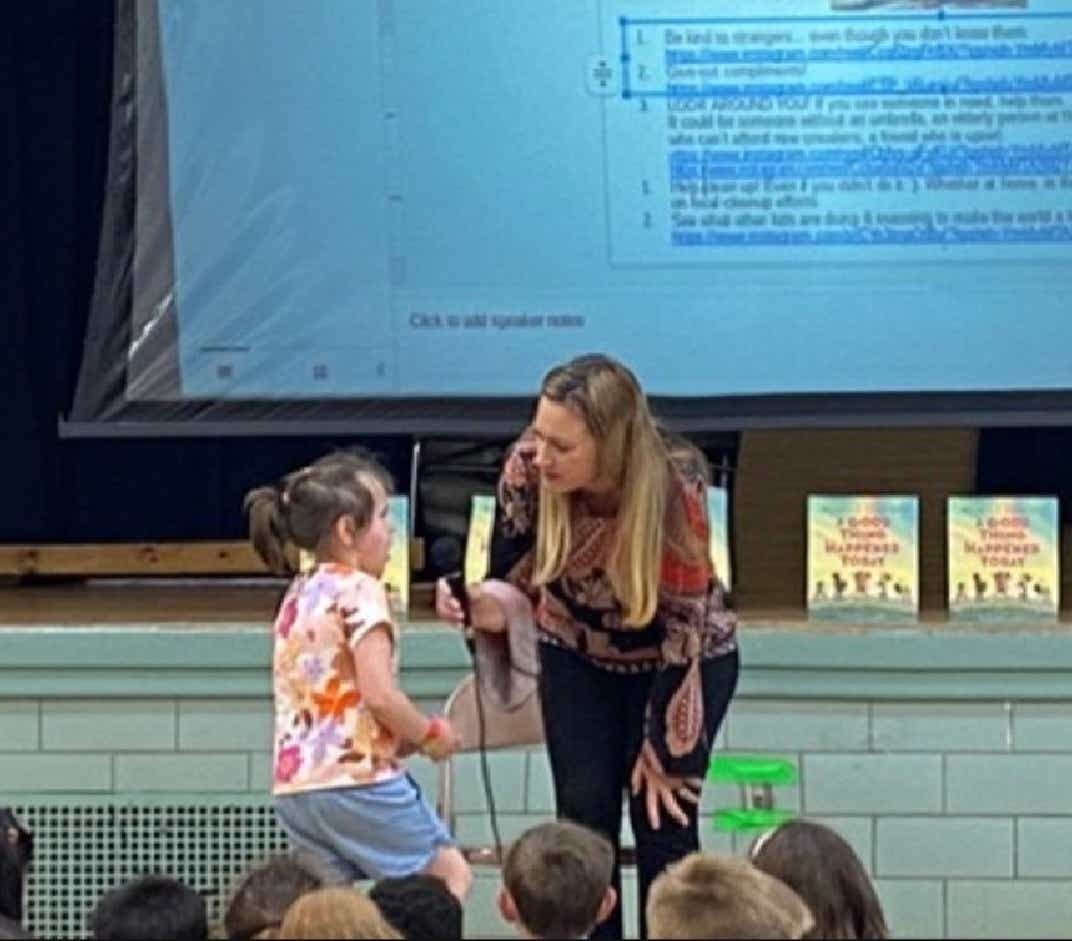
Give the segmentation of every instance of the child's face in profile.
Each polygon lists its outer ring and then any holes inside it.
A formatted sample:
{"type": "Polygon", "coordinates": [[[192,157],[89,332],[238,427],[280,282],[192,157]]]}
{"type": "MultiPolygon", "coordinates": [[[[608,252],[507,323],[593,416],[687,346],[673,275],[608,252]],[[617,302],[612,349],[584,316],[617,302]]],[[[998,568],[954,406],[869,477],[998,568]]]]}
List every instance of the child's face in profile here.
{"type": "Polygon", "coordinates": [[[378,481],[368,481],[368,485],[374,497],[374,508],[371,523],[357,536],[356,549],[360,569],[377,578],[381,578],[389,556],[392,533],[392,528],[389,518],[388,497],[386,491],[378,481]]]}

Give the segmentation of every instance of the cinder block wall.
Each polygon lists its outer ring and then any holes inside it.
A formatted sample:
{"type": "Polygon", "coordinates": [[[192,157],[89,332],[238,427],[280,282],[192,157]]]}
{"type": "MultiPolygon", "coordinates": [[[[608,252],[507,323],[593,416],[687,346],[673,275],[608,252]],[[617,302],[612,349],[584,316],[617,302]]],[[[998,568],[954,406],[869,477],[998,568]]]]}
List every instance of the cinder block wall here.
{"type": "MultiPolygon", "coordinates": [[[[889,631],[863,638],[796,630],[745,630],[743,641],[744,677],[719,745],[730,750],[790,757],[800,769],[798,784],[777,791],[778,805],[832,825],[854,846],[877,883],[895,937],[1056,936],[1072,933],[1072,790],[1072,688],[1054,680],[1072,665],[1072,638],[1009,633],[987,645],[971,635],[889,631]],[[1035,649],[1019,662],[1009,652],[1035,649]]],[[[180,661],[150,675],[134,663],[124,668],[81,664],[62,648],[24,638],[0,669],[0,804],[86,804],[97,802],[267,802],[271,721],[263,643],[249,646],[244,679],[235,680],[235,662],[220,676],[211,638],[191,657],[204,663],[199,673],[180,661]],[[45,689],[33,685],[25,662],[33,657],[57,660],[45,689]]],[[[505,840],[554,813],[547,756],[540,750],[491,754],[489,760],[500,827],[505,840]]],[[[425,706],[436,709],[465,669],[460,643],[411,631],[402,655],[412,654],[403,682],[425,706]]],[[[458,839],[466,843],[491,841],[478,756],[462,757],[457,774],[458,839]]],[[[496,872],[480,871],[467,913],[469,936],[500,936],[507,930],[495,915],[496,872]]],[[[704,811],[740,804],[735,789],[709,785],[704,796],[704,811]]],[[[705,846],[743,852],[748,839],[717,834],[705,818],[705,846]]],[[[430,762],[414,760],[414,775],[434,801],[436,774],[430,762]]],[[[627,887],[629,918],[636,903],[627,887]]]]}

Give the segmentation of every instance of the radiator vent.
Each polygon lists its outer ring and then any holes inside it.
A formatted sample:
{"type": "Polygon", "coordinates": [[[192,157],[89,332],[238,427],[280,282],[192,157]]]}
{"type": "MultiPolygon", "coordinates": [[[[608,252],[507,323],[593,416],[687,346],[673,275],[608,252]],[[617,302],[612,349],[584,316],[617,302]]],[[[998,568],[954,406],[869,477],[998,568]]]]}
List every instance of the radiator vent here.
{"type": "Polygon", "coordinates": [[[15,805],[16,814],[34,832],[35,858],[28,882],[26,927],[36,938],[87,938],[87,916],[103,893],[142,874],[173,875],[202,894],[205,899],[211,924],[219,920],[235,878],[252,864],[273,853],[286,851],[287,845],[270,804],[193,804],[149,805],[147,804],[15,805]]]}

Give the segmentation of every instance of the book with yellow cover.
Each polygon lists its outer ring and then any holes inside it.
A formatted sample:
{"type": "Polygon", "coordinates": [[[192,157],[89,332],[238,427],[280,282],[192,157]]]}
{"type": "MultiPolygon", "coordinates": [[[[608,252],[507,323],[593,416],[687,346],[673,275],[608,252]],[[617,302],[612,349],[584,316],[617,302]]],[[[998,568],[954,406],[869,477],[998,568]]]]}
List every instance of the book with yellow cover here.
{"type": "Polygon", "coordinates": [[[1058,500],[1053,497],[1003,496],[953,496],[948,499],[948,600],[951,619],[970,621],[1057,620],[1059,601],[1059,527],[1058,500]]]}
{"type": "Polygon", "coordinates": [[[389,520],[393,531],[389,557],[382,576],[382,580],[387,594],[392,613],[396,619],[405,619],[409,612],[410,578],[409,539],[409,498],[404,495],[394,495],[389,497],[388,510],[389,520]]]}
{"type": "Polygon", "coordinates": [[[912,620],[918,617],[918,498],[913,495],[809,495],[807,506],[808,546],[806,595],[808,615],[816,619],[866,621],[912,620]]]}
{"type": "Polygon", "coordinates": [[[710,554],[715,574],[722,583],[725,590],[730,590],[732,585],[730,562],[728,519],[728,494],[725,488],[710,486],[707,490],[707,501],[709,528],[710,554]]]}
{"type": "Polygon", "coordinates": [[[466,586],[476,584],[486,579],[490,564],[490,549],[495,517],[496,501],[494,496],[486,495],[472,495],[471,508],[464,563],[464,578],[466,586]]]}

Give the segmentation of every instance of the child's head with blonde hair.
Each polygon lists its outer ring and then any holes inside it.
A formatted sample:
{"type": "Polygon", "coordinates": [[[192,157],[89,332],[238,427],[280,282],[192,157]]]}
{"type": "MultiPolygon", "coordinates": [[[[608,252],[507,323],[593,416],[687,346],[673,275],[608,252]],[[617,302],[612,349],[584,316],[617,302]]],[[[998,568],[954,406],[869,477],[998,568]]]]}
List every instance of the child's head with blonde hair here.
{"type": "Polygon", "coordinates": [[[808,908],[792,890],[778,880],[762,872],[746,860],[715,854],[693,853],[666,869],[653,883],[647,903],[648,930],[651,937],[670,939],[801,939],[812,926],[814,921],[808,908]]]}
{"type": "Polygon", "coordinates": [[[390,926],[377,907],[370,899],[353,888],[335,887],[320,889],[302,896],[287,911],[280,929],[280,937],[288,939],[402,939],[401,935],[390,926]]]}

